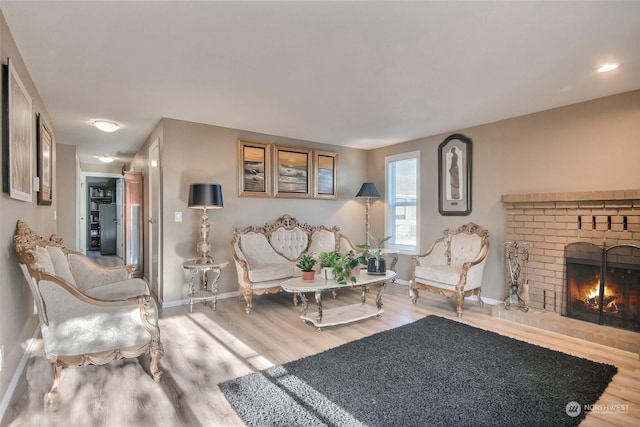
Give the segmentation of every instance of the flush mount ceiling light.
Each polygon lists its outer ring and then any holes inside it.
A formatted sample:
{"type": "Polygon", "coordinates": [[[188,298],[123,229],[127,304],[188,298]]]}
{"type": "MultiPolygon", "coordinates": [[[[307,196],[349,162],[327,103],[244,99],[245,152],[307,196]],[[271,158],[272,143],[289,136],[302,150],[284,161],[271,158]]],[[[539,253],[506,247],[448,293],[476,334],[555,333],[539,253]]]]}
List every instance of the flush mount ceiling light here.
{"type": "Polygon", "coordinates": [[[121,127],[116,123],[111,121],[103,120],[94,120],[90,123],[102,131],[107,132],[113,132],[119,129],[121,127]]]}
{"type": "Polygon", "coordinates": [[[597,70],[599,73],[603,73],[615,70],[616,69],[620,66],[619,65],[618,63],[607,63],[609,64],[605,64],[598,68],[597,70]]]}
{"type": "Polygon", "coordinates": [[[106,163],[110,163],[114,161],[114,158],[110,156],[104,155],[102,155],[97,157],[101,162],[106,163]]]}

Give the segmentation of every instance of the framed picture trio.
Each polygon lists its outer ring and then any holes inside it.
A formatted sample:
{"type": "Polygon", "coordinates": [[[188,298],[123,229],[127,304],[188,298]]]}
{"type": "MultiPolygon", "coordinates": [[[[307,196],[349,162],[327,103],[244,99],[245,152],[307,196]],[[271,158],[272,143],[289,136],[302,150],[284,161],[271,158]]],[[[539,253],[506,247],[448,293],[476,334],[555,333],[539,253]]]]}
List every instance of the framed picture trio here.
{"type": "Polygon", "coordinates": [[[338,199],[337,185],[338,153],[302,147],[297,147],[238,140],[238,181],[239,195],[243,197],[309,198],[328,199],[338,199]]]}

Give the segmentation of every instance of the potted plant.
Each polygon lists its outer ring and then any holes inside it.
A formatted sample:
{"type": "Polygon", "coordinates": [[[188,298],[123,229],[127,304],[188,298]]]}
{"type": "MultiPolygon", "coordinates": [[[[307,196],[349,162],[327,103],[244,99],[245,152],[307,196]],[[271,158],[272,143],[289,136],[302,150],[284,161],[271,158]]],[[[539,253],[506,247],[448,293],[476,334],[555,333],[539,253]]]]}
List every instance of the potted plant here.
{"type": "Polygon", "coordinates": [[[312,255],[308,254],[303,254],[299,259],[296,266],[301,269],[302,273],[302,281],[313,281],[315,278],[315,272],[314,267],[317,261],[312,255]]]}
{"type": "Polygon", "coordinates": [[[356,256],[353,251],[350,251],[346,254],[340,254],[339,263],[333,269],[336,281],[340,284],[347,284],[347,282],[355,283],[360,272],[361,265],[367,265],[367,260],[364,255],[356,256]]]}
{"type": "Polygon", "coordinates": [[[346,255],[346,266],[351,272],[353,276],[359,275],[361,270],[361,266],[367,266],[368,262],[367,258],[362,254],[357,257],[353,250],[350,250],[346,255]]]}
{"type": "Polygon", "coordinates": [[[318,254],[318,262],[320,265],[322,278],[326,279],[331,280],[336,278],[336,270],[340,269],[342,261],[345,256],[338,252],[333,251],[329,252],[323,251],[318,254]]]}
{"type": "Polygon", "coordinates": [[[374,274],[381,275],[386,274],[386,260],[382,256],[382,245],[386,242],[391,239],[391,235],[385,237],[379,240],[374,237],[371,233],[368,233],[369,238],[374,244],[358,244],[356,247],[367,250],[369,256],[368,261],[367,272],[370,274],[374,274]]]}

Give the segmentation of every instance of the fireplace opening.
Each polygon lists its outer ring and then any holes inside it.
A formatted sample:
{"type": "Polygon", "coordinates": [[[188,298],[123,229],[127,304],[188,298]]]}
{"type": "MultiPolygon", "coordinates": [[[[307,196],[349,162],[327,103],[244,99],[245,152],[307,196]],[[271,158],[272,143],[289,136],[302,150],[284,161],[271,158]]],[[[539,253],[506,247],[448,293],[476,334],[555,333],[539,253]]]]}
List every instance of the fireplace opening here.
{"type": "Polygon", "coordinates": [[[586,321],[640,332],[640,247],[632,245],[619,245],[607,248],[584,242],[570,244],[565,247],[566,277],[566,302],[562,315],[586,321]]]}

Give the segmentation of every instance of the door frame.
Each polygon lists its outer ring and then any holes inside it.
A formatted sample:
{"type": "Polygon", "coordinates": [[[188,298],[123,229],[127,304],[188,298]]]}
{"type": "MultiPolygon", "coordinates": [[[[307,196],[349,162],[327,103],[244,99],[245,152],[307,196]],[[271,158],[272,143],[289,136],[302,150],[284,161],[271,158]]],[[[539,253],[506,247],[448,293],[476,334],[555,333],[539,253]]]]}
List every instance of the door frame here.
{"type": "MultiPolygon", "coordinates": [[[[86,255],[88,249],[87,246],[87,226],[86,222],[89,214],[87,210],[87,188],[86,186],[88,177],[124,179],[123,178],[122,174],[112,173],[84,172],[80,172],[79,191],[79,208],[80,214],[78,218],[78,228],[79,242],[78,251],[86,255]]],[[[124,229],[120,223],[119,228],[119,232],[122,233],[122,241],[124,241],[124,229]]]]}
{"type": "Polygon", "coordinates": [[[147,214],[148,218],[148,264],[149,277],[148,278],[152,293],[154,293],[160,305],[164,302],[162,268],[162,204],[161,179],[160,146],[160,138],[156,137],[153,142],[149,145],[147,152],[148,187],[149,189],[147,214]],[[152,154],[155,150],[157,157],[152,160],[152,154]],[[155,166],[152,164],[154,160],[158,163],[155,166]],[[156,233],[153,232],[155,227],[156,233]]]}

